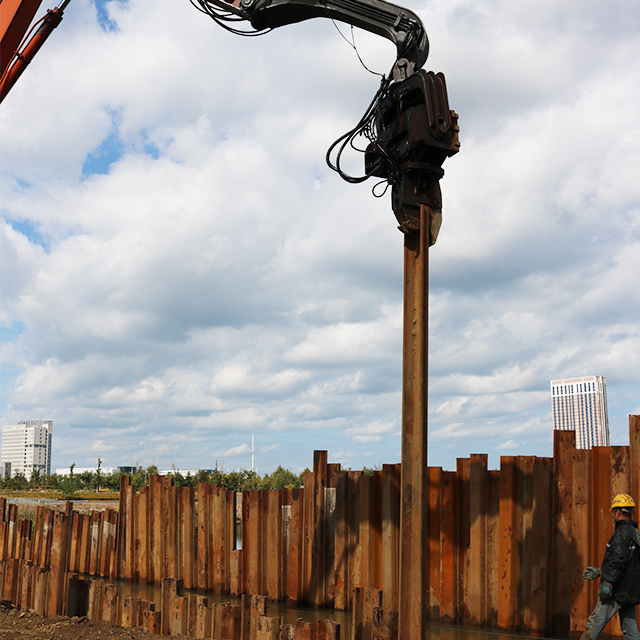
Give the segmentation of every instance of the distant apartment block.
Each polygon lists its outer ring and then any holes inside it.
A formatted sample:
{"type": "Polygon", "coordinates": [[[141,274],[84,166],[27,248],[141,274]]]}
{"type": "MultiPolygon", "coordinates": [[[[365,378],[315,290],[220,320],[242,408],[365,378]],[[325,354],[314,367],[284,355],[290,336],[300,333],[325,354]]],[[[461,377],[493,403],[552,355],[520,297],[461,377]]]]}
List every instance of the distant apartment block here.
{"type": "MultiPolygon", "coordinates": [[[[134,474],[137,470],[137,466],[113,466],[111,467],[100,467],[100,473],[103,475],[112,475],[117,473],[128,474],[134,474]]],[[[92,467],[84,468],[74,467],[73,474],[77,476],[87,472],[92,473],[97,473],[99,467],[92,467]]],[[[56,468],[55,473],[60,476],[70,476],[71,472],[70,467],[66,467],[64,468],[56,468]]]]}
{"type": "Polygon", "coordinates": [[[200,471],[203,471],[209,475],[213,473],[215,469],[192,469],[186,470],[178,468],[159,470],[158,474],[163,476],[168,475],[178,474],[178,473],[184,477],[188,475],[192,476],[196,476],[200,471]]]}
{"type": "Polygon", "coordinates": [[[2,442],[0,454],[0,463],[10,463],[12,477],[21,471],[28,479],[34,470],[38,475],[50,474],[51,468],[52,421],[36,420],[22,421],[15,425],[6,425],[2,427],[2,442]]]}
{"type": "Polygon", "coordinates": [[[7,462],[0,462],[0,478],[7,478],[11,476],[11,463],[7,462]]]}
{"type": "Polygon", "coordinates": [[[606,385],[606,379],[602,376],[587,376],[550,381],[554,430],[573,430],[576,434],[576,449],[590,449],[594,446],[610,446],[606,385]]]}
{"type": "MultiPolygon", "coordinates": [[[[119,473],[124,474],[135,474],[139,468],[135,466],[115,466],[113,467],[100,467],[100,473],[105,476],[119,473]]],[[[183,470],[175,467],[167,470],[158,470],[158,475],[170,475],[180,473],[184,478],[188,475],[195,476],[201,471],[192,469],[188,470],[183,470]]],[[[96,473],[98,469],[95,467],[84,468],[74,467],[73,474],[77,476],[87,472],[96,473]]],[[[60,476],[70,476],[70,467],[56,468],[55,473],[60,476]]],[[[208,475],[212,474],[214,469],[203,469],[208,475]]]]}

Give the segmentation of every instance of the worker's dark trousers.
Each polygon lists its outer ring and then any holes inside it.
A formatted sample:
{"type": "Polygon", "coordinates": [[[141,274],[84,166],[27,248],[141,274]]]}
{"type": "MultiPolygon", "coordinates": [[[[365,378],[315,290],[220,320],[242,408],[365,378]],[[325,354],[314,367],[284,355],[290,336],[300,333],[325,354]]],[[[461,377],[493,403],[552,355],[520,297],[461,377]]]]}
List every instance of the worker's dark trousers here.
{"type": "Polygon", "coordinates": [[[599,600],[594,609],[587,622],[585,631],[581,637],[581,640],[596,640],[609,620],[617,613],[619,614],[621,628],[625,636],[626,640],[640,640],[636,617],[636,607],[630,604],[618,603],[613,598],[609,598],[603,601],[599,600]]]}

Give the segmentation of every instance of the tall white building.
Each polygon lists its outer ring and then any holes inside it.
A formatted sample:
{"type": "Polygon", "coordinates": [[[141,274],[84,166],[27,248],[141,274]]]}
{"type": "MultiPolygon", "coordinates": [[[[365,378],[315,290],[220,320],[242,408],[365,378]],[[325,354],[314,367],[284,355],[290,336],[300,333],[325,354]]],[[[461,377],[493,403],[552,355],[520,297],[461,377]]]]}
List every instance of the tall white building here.
{"type": "Polygon", "coordinates": [[[572,430],[576,432],[576,449],[589,449],[595,446],[610,446],[606,386],[606,379],[602,376],[586,376],[550,381],[554,429],[561,430],[572,430]]]}
{"type": "Polygon", "coordinates": [[[23,473],[28,479],[34,470],[40,475],[50,474],[51,470],[52,421],[31,420],[21,422],[15,425],[5,425],[2,429],[2,447],[0,453],[0,463],[11,463],[11,475],[15,476],[17,472],[23,473]]]}

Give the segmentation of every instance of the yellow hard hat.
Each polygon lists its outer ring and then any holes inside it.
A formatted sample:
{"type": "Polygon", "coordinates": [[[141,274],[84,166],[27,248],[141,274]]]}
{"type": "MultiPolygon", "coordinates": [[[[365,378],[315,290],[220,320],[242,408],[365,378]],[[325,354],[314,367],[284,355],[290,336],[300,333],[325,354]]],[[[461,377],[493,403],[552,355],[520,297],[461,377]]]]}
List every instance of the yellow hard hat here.
{"type": "Polygon", "coordinates": [[[631,509],[636,507],[635,503],[633,499],[630,495],[626,494],[619,494],[614,497],[611,506],[610,511],[616,508],[627,509],[631,509]]]}

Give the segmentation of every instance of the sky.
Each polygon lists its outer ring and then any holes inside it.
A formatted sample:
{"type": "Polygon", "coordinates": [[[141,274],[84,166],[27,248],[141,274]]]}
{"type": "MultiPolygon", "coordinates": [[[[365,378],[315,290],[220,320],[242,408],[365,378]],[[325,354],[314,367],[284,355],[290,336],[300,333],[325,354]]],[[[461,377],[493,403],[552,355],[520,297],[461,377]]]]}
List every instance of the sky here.
{"type": "MultiPolygon", "coordinates": [[[[381,79],[364,68],[349,43],[350,27],[323,19],[287,26],[253,39],[227,33],[185,0],[72,0],[62,22],[0,108],[2,425],[35,418],[54,420],[52,467],[138,465],[165,468],[251,468],[251,434],[255,434],[256,471],[267,474],[280,464],[296,472],[312,466],[314,449],[328,449],[330,461],[355,469],[400,461],[403,243],[388,197],[374,198],[371,181],[348,185],[325,165],[327,147],[360,119],[381,79]]],[[[445,73],[451,107],[459,114],[461,152],[444,163],[442,229],[430,253],[429,352],[429,464],[454,470],[457,458],[487,452],[490,468],[498,468],[501,455],[552,456],[551,379],[594,374],[607,377],[611,444],[628,445],[628,414],[640,414],[640,8],[636,1],[404,0],[424,21],[432,47],[425,68],[445,73]]],[[[383,38],[355,29],[356,50],[369,69],[387,74],[395,58],[395,47],[383,38]]],[[[346,166],[360,174],[363,158],[355,153],[346,166]]]]}

